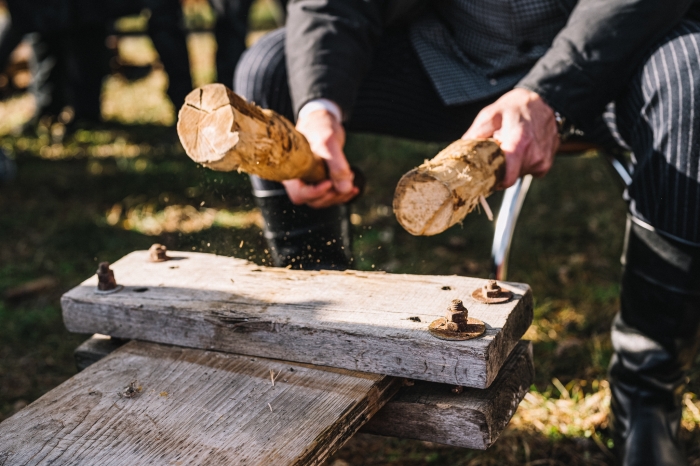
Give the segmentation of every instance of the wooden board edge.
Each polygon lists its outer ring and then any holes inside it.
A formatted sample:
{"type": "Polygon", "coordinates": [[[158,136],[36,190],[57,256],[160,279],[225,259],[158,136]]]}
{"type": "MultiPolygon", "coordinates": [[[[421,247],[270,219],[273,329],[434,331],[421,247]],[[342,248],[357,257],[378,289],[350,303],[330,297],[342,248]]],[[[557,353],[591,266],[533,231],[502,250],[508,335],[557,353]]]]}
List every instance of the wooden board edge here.
{"type": "Polygon", "coordinates": [[[429,382],[417,382],[411,387],[403,387],[396,396],[369,421],[360,431],[371,434],[412,439],[479,450],[485,450],[496,441],[509,422],[527,392],[534,378],[534,366],[532,348],[532,343],[528,341],[519,341],[493,384],[487,389],[466,388],[460,395],[451,394],[451,385],[429,382]]]}
{"type": "Polygon", "coordinates": [[[510,314],[509,319],[504,326],[502,330],[490,344],[487,350],[488,358],[486,362],[486,374],[487,378],[483,387],[476,387],[485,389],[491,386],[510,357],[511,353],[518,344],[520,340],[527,331],[534,320],[534,305],[532,289],[528,286],[526,291],[519,300],[517,305],[510,314]],[[524,308],[518,312],[517,307],[524,308]]]}

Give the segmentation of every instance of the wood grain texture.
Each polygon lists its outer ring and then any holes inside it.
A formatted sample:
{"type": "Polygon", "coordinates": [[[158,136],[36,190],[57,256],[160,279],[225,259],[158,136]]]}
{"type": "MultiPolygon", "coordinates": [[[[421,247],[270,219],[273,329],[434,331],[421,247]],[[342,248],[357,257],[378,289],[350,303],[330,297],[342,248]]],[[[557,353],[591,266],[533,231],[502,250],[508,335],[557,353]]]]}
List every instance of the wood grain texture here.
{"type": "Polygon", "coordinates": [[[495,442],[512,417],[527,392],[534,378],[534,369],[531,341],[521,341],[513,351],[494,383],[487,389],[466,388],[460,395],[452,393],[449,385],[418,381],[413,387],[405,387],[360,430],[367,433],[420,440],[474,449],[485,450],[495,442]]]}
{"type": "Polygon", "coordinates": [[[137,251],[112,265],[117,282],[125,286],[119,293],[99,295],[94,292],[97,280],[94,276],[62,296],[64,322],[69,330],[78,333],[100,333],[118,337],[244,354],[480,388],[488,387],[511,351],[532,322],[532,294],[527,284],[506,283],[515,294],[513,301],[497,305],[480,304],[470,298],[472,290],[483,285],[485,280],[455,276],[419,276],[365,272],[301,271],[261,267],[240,259],[197,253],[171,252],[179,260],[157,263],[147,262],[147,251],[137,251]],[[427,325],[442,314],[454,298],[462,298],[471,316],[483,320],[487,327],[485,334],[474,340],[451,342],[436,339],[427,332],[427,325]]]}
{"type": "Polygon", "coordinates": [[[299,178],[311,183],[317,183],[327,178],[325,163],[321,158],[313,154],[305,137],[295,129],[293,124],[283,116],[271,110],[264,110],[239,96],[222,84],[209,84],[193,90],[186,98],[185,103],[178,113],[177,131],[181,142],[188,156],[196,162],[214,170],[225,171],[239,170],[275,181],[299,178]]]}
{"type": "Polygon", "coordinates": [[[109,356],[83,371],[0,424],[0,462],[3,466],[48,464],[57,465],[136,465],[148,464],[213,465],[318,465],[341,445],[394,394],[400,379],[337,369],[323,369],[312,366],[141,342],[129,342],[109,356]],[[118,394],[133,381],[139,390],[131,399],[118,394]],[[273,387],[270,378],[270,370],[278,374],[273,387]]]}
{"type": "Polygon", "coordinates": [[[496,140],[458,140],[448,146],[432,159],[405,174],[398,183],[394,196],[393,208],[398,222],[411,234],[428,236],[440,233],[459,222],[479,204],[480,196],[488,197],[505,175],[505,157],[496,140]]]}
{"type": "MultiPolygon", "coordinates": [[[[361,432],[427,441],[474,449],[484,450],[494,443],[513,415],[517,407],[527,392],[534,378],[534,369],[531,341],[521,341],[513,350],[496,379],[488,389],[466,389],[460,394],[451,394],[451,385],[418,381],[412,387],[405,386],[361,428],[361,432]]],[[[82,361],[94,363],[106,356],[118,347],[114,344],[109,345],[109,340],[97,339],[93,337],[81,345],[82,361]]]]}

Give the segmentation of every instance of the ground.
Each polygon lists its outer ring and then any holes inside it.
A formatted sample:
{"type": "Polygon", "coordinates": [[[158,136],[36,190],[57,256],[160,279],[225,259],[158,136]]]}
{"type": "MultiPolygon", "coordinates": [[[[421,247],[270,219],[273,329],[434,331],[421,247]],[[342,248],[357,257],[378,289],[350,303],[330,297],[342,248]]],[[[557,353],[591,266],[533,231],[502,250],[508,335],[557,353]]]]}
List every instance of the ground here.
{"type": "MultiPolygon", "coordinates": [[[[98,128],[77,131],[61,140],[60,126],[33,136],[12,136],[11,129],[31,114],[32,99],[23,95],[0,104],[0,146],[17,160],[18,178],[9,185],[0,185],[0,297],[0,406],[0,420],[8,417],[75,373],[72,350],[88,336],[69,334],[62,325],[59,296],[95,272],[98,261],[113,261],[129,252],[160,242],[172,249],[201,251],[246,258],[261,264],[270,264],[246,177],[236,173],[216,173],[197,166],[184,155],[173,128],[174,112],[163,92],[167,77],[158,69],[143,80],[131,83],[113,75],[105,84],[103,111],[108,123],[98,128]],[[26,284],[37,285],[27,292],[26,284]]],[[[512,248],[509,280],[531,284],[535,299],[535,321],[525,337],[534,341],[536,380],[507,430],[488,452],[477,452],[414,441],[357,435],[330,460],[328,465],[413,465],[432,464],[473,465],[612,464],[605,419],[609,397],[604,375],[611,353],[609,326],[618,306],[621,249],[626,206],[621,199],[621,187],[603,159],[594,153],[559,157],[549,175],[535,181],[525,203],[512,248]]],[[[347,156],[368,175],[367,193],[353,205],[356,267],[360,269],[419,274],[453,274],[487,277],[493,224],[477,211],[443,234],[428,238],[412,237],[399,226],[390,210],[394,186],[404,172],[434,155],[446,144],[429,144],[356,133],[348,138],[347,156]]],[[[700,464],[700,404],[697,399],[699,377],[692,373],[682,430],[692,464],[700,464]]],[[[199,85],[212,79],[213,40],[205,33],[190,37],[195,79],[199,85]]],[[[119,52],[133,63],[157,60],[147,38],[122,38],[119,52]]],[[[501,195],[495,194],[488,200],[496,211],[501,195]]]]}

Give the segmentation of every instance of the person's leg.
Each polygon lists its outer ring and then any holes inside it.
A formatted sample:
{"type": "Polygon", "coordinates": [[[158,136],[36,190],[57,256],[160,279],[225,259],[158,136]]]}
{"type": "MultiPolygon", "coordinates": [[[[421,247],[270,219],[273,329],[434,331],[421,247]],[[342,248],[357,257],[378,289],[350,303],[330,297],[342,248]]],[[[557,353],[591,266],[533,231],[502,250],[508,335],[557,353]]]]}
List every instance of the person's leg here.
{"type": "MultiPolygon", "coordinates": [[[[448,141],[457,139],[464,133],[479,110],[490,102],[481,102],[465,106],[447,107],[443,105],[411,47],[406,32],[387,33],[376,51],[371,69],[361,87],[351,116],[344,126],[350,131],[364,131],[432,141],[448,141]]],[[[348,207],[343,205],[325,209],[314,209],[304,206],[294,206],[288,198],[282,185],[252,177],[255,197],[265,219],[265,234],[270,246],[275,264],[279,266],[344,268],[350,265],[348,207]]],[[[236,72],[233,90],[264,108],[270,108],[294,121],[285,65],[284,42],[284,30],[280,29],[265,36],[243,56],[236,72]]]]}
{"type": "Polygon", "coordinates": [[[700,74],[700,23],[686,21],[671,34],[649,55],[627,91],[615,104],[615,121],[619,135],[634,153],[635,171],[628,192],[631,212],[626,235],[620,311],[611,328],[614,354],[609,371],[612,391],[611,416],[613,430],[625,465],[681,465],[686,463],[679,441],[682,393],[686,383],[686,375],[700,346],[700,166],[700,74]]]}
{"type": "MultiPolygon", "coordinates": [[[[275,266],[307,269],[345,269],[351,264],[350,241],[349,208],[344,205],[323,209],[313,209],[307,206],[296,206],[290,201],[282,184],[251,176],[254,197],[264,219],[264,232],[275,266]]],[[[292,109],[287,80],[284,50],[284,30],[280,29],[265,36],[243,56],[234,81],[234,90],[247,99],[263,107],[272,109],[293,121],[292,109]]]]}
{"type": "Polygon", "coordinates": [[[74,120],[98,124],[101,120],[101,93],[104,78],[109,74],[109,56],[105,41],[107,36],[106,26],[101,23],[75,26],[66,32],[68,39],[67,48],[68,84],[71,102],[74,108],[74,120]]]}
{"type": "Polygon", "coordinates": [[[167,93],[177,112],[184,103],[185,96],[192,90],[192,83],[189,58],[183,21],[183,13],[179,0],[148,0],[144,2],[151,10],[151,15],[148,26],[150,36],[159,55],[164,68],[168,76],[169,83],[167,93]]]}
{"type": "Polygon", "coordinates": [[[234,71],[239,60],[246,49],[249,11],[254,0],[210,0],[211,5],[217,15],[214,32],[217,44],[216,59],[217,81],[231,87],[233,81],[234,71]]]}

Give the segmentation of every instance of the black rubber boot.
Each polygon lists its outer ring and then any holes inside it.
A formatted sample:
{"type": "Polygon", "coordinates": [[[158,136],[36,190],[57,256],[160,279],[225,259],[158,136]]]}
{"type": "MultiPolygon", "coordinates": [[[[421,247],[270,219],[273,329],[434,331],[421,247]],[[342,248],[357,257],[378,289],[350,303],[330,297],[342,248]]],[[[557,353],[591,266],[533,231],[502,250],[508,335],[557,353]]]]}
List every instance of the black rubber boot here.
{"type": "Polygon", "coordinates": [[[626,466],[652,465],[657,466],[677,466],[688,464],[679,439],[683,392],[687,383],[687,371],[691,366],[700,344],[700,247],[665,235],[636,219],[629,217],[623,260],[624,267],[621,296],[621,309],[612,326],[612,344],[615,352],[610,365],[609,373],[612,395],[610,418],[616,450],[620,463],[626,466]]]}
{"type": "Polygon", "coordinates": [[[290,266],[295,269],[316,270],[326,269],[339,270],[346,270],[352,263],[350,222],[348,206],[342,205],[324,209],[314,209],[307,206],[298,206],[291,203],[282,184],[251,176],[251,181],[256,202],[262,213],[264,221],[264,232],[275,266],[282,267],[290,266]]]}

